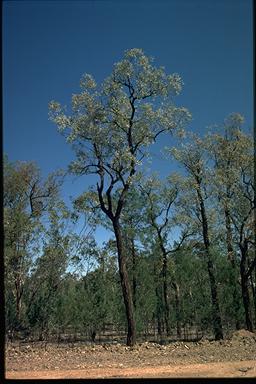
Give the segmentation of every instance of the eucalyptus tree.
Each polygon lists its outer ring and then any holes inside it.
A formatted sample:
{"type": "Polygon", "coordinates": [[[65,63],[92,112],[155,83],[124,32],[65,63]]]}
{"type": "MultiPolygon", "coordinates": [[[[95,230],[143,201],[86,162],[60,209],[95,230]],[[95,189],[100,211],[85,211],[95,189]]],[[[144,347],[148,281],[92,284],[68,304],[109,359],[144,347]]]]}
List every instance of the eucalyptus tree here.
{"type": "Polygon", "coordinates": [[[211,171],[212,175],[212,185],[219,204],[222,208],[225,224],[227,257],[233,267],[235,264],[235,256],[232,225],[231,210],[232,202],[236,192],[237,184],[239,180],[239,168],[241,164],[242,157],[245,155],[242,153],[247,145],[244,140],[247,140],[246,135],[241,134],[241,127],[243,123],[243,117],[239,114],[232,114],[226,118],[220,132],[209,133],[205,138],[205,147],[210,157],[213,161],[213,166],[211,171]]]}
{"type": "Polygon", "coordinates": [[[184,144],[180,149],[174,147],[171,151],[173,156],[184,166],[188,176],[186,181],[187,187],[187,195],[182,198],[184,207],[188,213],[188,207],[196,220],[198,228],[200,228],[201,236],[203,240],[204,248],[211,291],[213,328],[214,334],[216,340],[223,339],[223,335],[221,315],[219,304],[217,285],[214,262],[213,257],[211,236],[213,232],[211,227],[209,228],[211,212],[210,214],[210,208],[207,209],[207,200],[209,196],[209,183],[205,155],[205,151],[202,140],[195,135],[192,135],[191,140],[188,144],[184,144]]]}
{"type": "MultiPolygon", "coordinates": [[[[227,254],[231,266],[230,277],[230,283],[233,287],[233,305],[235,310],[236,322],[236,327],[240,328],[240,297],[238,284],[239,268],[239,264],[242,283],[242,295],[245,296],[246,288],[246,275],[244,265],[248,262],[247,258],[244,254],[244,242],[246,238],[245,234],[241,234],[245,229],[244,225],[251,217],[255,208],[254,197],[254,188],[252,176],[253,170],[253,147],[252,138],[248,135],[242,132],[243,117],[238,113],[229,115],[225,120],[220,132],[209,133],[206,137],[205,146],[210,158],[213,160],[213,167],[211,171],[212,176],[211,180],[214,193],[217,198],[216,206],[220,215],[223,219],[224,223],[224,231],[227,254]],[[240,264],[238,258],[237,246],[241,251],[240,264]],[[240,225],[238,222],[238,215],[240,218],[240,225]],[[236,231],[239,236],[239,240],[237,239],[236,231]],[[241,209],[243,208],[244,218],[241,209]],[[240,212],[240,217],[237,213],[240,212]]],[[[246,322],[251,329],[249,318],[246,322]]],[[[247,298],[243,300],[247,303],[247,298]]]]}
{"type": "Polygon", "coordinates": [[[125,205],[121,215],[120,220],[123,230],[124,240],[127,256],[128,271],[130,275],[130,280],[132,285],[133,303],[135,310],[136,310],[138,295],[139,297],[140,292],[137,288],[138,284],[139,284],[138,279],[140,259],[141,254],[140,249],[141,245],[140,240],[143,229],[143,216],[144,200],[137,188],[133,185],[129,190],[126,199],[126,205],[125,205]]]}
{"type": "MultiPolygon", "coordinates": [[[[236,184],[236,191],[231,208],[231,217],[235,232],[235,242],[238,247],[240,256],[240,268],[241,290],[245,315],[245,321],[248,330],[252,331],[253,327],[251,311],[249,287],[250,285],[250,279],[252,280],[252,274],[256,269],[255,242],[255,195],[254,172],[254,163],[252,138],[246,136],[241,132],[236,133],[241,137],[240,147],[242,151],[239,157],[238,175],[239,177],[236,184]]],[[[252,288],[254,288],[255,282],[252,281],[252,288]]],[[[255,300],[255,292],[253,290],[254,296],[255,300]]]]}
{"type": "MultiPolygon", "coordinates": [[[[168,297],[169,285],[173,288],[175,292],[177,331],[177,336],[181,338],[180,308],[180,297],[179,286],[174,274],[170,272],[168,265],[169,256],[180,248],[185,239],[191,235],[188,230],[184,228],[180,228],[181,232],[179,242],[176,243],[174,248],[170,243],[171,231],[177,228],[177,223],[174,216],[175,209],[174,205],[179,192],[180,176],[174,173],[165,180],[161,181],[154,176],[140,184],[140,188],[144,202],[143,216],[145,225],[150,229],[150,234],[154,236],[156,240],[156,247],[160,253],[160,276],[161,287],[156,287],[156,293],[158,300],[158,321],[161,321],[161,311],[163,313],[165,328],[168,337],[170,334],[170,307],[168,297]]],[[[161,334],[161,327],[159,323],[158,328],[161,334]]]]}
{"type": "Polygon", "coordinates": [[[132,49],[125,52],[123,60],[115,64],[112,73],[99,87],[91,75],[84,75],[81,81],[82,92],[72,96],[72,113],[67,113],[58,102],[50,102],[50,116],[67,138],[67,142],[71,144],[76,154],[76,159],[70,166],[70,171],[78,175],[95,174],[98,178],[95,190],[100,208],[111,223],[115,235],[118,254],[119,271],[127,320],[127,345],[133,345],[136,339],[136,335],[132,294],[127,272],[127,265],[120,218],[124,206],[127,193],[135,180],[138,167],[146,155],[147,146],[155,142],[160,133],[171,132],[174,128],[179,128],[189,121],[191,115],[184,107],[176,107],[173,102],[172,97],[180,93],[182,86],[181,78],[178,74],[167,75],[162,67],[158,68],[153,65],[152,59],[147,57],[141,49],[132,49]],[[114,201],[112,197],[113,193],[118,188],[118,199],[114,201]]]}
{"type": "MultiPolygon", "coordinates": [[[[141,214],[144,206],[144,201],[133,183],[130,187],[126,197],[126,202],[120,216],[120,221],[122,228],[124,246],[126,250],[128,273],[132,285],[133,303],[135,309],[136,304],[137,268],[137,264],[139,255],[136,243],[140,241],[141,225],[143,221],[141,214]]],[[[113,226],[110,221],[106,221],[105,216],[98,208],[97,201],[97,196],[95,192],[91,191],[80,196],[74,201],[75,208],[80,212],[91,216],[90,221],[92,225],[100,225],[114,234],[113,226]]],[[[115,205],[119,198],[120,191],[118,189],[112,193],[112,199],[115,205]]],[[[138,182],[141,177],[138,172],[136,181],[138,182]]]]}
{"type": "Polygon", "coordinates": [[[27,282],[26,307],[26,311],[29,321],[31,327],[40,331],[40,339],[49,329],[49,318],[53,319],[54,308],[56,301],[59,289],[71,259],[71,247],[73,239],[73,235],[70,229],[69,222],[71,214],[63,202],[55,199],[54,204],[50,204],[48,208],[48,222],[42,232],[43,236],[41,243],[42,252],[35,261],[31,269],[29,278],[27,282]]]}
{"type": "Polygon", "coordinates": [[[7,304],[14,301],[15,305],[14,328],[20,328],[22,324],[22,314],[24,311],[23,305],[24,287],[30,269],[33,262],[34,253],[37,253],[38,242],[42,229],[41,218],[48,208],[52,200],[54,200],[58,192],[59,184],[55,176],[51,175],[45,180],[42,179],[40,171],[34,163],[20,162],[10,163],[6,157],[4,160],[4,191],[3,195],[4,211],[4,253],[6,294],[10,295],[7,304]]]}

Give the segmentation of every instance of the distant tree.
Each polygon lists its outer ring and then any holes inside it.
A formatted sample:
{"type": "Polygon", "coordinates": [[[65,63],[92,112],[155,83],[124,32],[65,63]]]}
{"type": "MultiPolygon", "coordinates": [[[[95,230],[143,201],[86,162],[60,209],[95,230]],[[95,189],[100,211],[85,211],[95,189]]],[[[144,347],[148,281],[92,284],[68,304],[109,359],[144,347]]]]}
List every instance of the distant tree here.
{"type": "Polygon", "coordinates": [[[167,75],[163,68],[157,68],[152,65],[152,60],[145,55],[141,49],[132,49],[125,52],[124,59],[115,65],[112,73],[104,82],[99,90],[92,76],[86,74],[81,81],[82,93],[72,96],[72,105],[73,113],[70,115],[64,112],[59,103],[50,102],[51,119],[58,125],[60,131],[64,133],[75,151],[76,159],[70,166],[70,171],[78,175],[95,174],[100,178],[96,185],[96,202],[111,223],[115,234],[118,258],[120,278],[127,319],[127,345],[134,345],[136,338],[135,322],[132,293],[127,271],[127,262],[120,218],[130,186],[135,182],[137,169],[146,154],[146,148],[155,141],[162,132],[169,132],[176,128],[181,128],[190,119],[190,115],[186,109],[177,107],[172,103],[170,97],[176,95],[181,91],[182,83],[181,79],[177,74],[167,75]],[[113,200],[113,192],[118,190],[118,198],[113,200]],[[161,98],[166,103],[160,104],[161,98]]]}
{"type": "Polygon", "coordinates": [[[209,278],[206,270],[203,256],[196,243],[194,235],[191,240],[190,238],[185,239],[183,243],[177,251],[172,254],[172,267],[176,282],[178,286],[178,290],[173,290],[171,297],[172,308],[176,311],[176,316],[171,318],[177,323],[179,321],[181,327],[184,333],[184,337],[186,337],[186,329],[189,329],[198,333],[199,334],[194,334],[194,338],[199,337],[212,326],[212,319],[211,296],[209,284],[209,278]],[[178,313],[177,310],[177,295],[178,297],[178,313]]]}
{"type": "Polygon", "coordinates": [[[207,207],[206,203],[209,191],[209,184],[205,159],[205,151],[202,140],[194,134],[191,139],[191,142],[179,149],[175,147],[172,151],[172,153],[177,160],[185,167],[188,177],[186,184],[188,192],[186,198],[184,194],[183,200],[184,208],[188,213],[190,208],[198,224],[198,228],[200,228],[201,236],[203,240],[204,248],[204,252],[206,260],[211,291],[212,307],[212,313],[213,329],[216,340],[223,339],[223,335],[221,315],[218,294],[213,253],[213,242],[211,241],[211,237],[209,225],[209,213],[207,213],[207,207]]]}
{"type": "MultiPolygon", "coordinates": [[[[248,233],[248,220],[252,220],[253,210],[255,209],[254,196],[253,171],[253,147],[252,138],[241,131],[243,121],[243,117],[239,114],[231,114],[224,122],[220,132],[214,132],[206,135],[205,146],[211,159],[214,161],[213,165],[211,182],[214,193],[217,198],[216,207],[223,222],[227,255],[229,261],[231,266],[230,275],[230,283],[233,287],[233,305],[235,312],[237,330],[241,327],[240,320],[240,296],[238,283],[239,271],[240,270],[242,285],[242,290],[245,303],[248,301],[245,299],[247,287],[249,275],[246,279],[245,266],[249,261],[248,255],[244,256],[244,241],[249,240],[250,248],[252,247],[253,236],[252,235],[253,230],[252,225],[248,233]],[[237,256],[238,252],[237,245],[241,253],[240,263],[237,256]]],[[[247,314],[247,326],[251,328],[249,317],[247,314]]],[[[252,271],[249,266],[248,271],[252,271]]],[[[248,312],[248,308],[244,311],[248,312]]]]}
{"type": "Polygon", "coordinates": [[[168,289],[168,254],[167,243],[168,231],[167,226],[169,223],[169,212],[177,195],[177,191],[176,189],[169,191],[167,186],[162,186],[160,181],[155,178],[147,181],[144,185],[140,185],[141,190],[145,201],[145,205],[146,209],[144,213],[144,220],[146,221],[146,225],[149,225],[156,239],[156,244],[159,249],[161,255],[160,260],[160,272],[155,271],[161,283],[156,286],[156,293],[158,301],[158,331],[161,335],[162,331],[161,322],[163,319],[167,335],[168,337],[170,334],[169,310],[168,289]],[[159,224],[159,218],[161,221],[159,224]]]}
{"type": "MultiPolygon", "coordinates": [[[[73,331],[78,331],[89,336],[91,341],[95,341],[105,329],[108,324],[113,325],[118,329],[118,324],[123,317],[125,312],[123,306],[122,299],[119,293],[119,277],[116,260],[116,256],[112,254],[108,244],[101,249],[97,247],[93,249],[95,261],[93,269],[86,270],[84,274],[67,274],[63,280],[60,289],[57,306],[55,311],[56,323],[63,333],[68,327],[72,327],[73,331]]],[[[91,253],[88,258],[92,258],[91,253]]]]}
{"type": "Polygon", "coordinates": [[[249,291],[251,275],[256,269],[255,242],[255,189],[253,173],[253,148],[252,141],[250,146],[244,149],[243,155],[244,157],[244,161],[240,163],[240,179],[237,183],[236,193],[231,210],[231,216],[233,225],[235,229],[235,242],[239,248],[240,258],[241,291],[242,295],[245,314],[246,328],[251,331],[253,330],[253,325],[251,312],[250,295],[249,291]],[[247,154],[247,161],[245,158],[247,154]]]}
{"type": "MultiPolygon", "coordinates": [[[[42,227],[40,219],[47,209],[52,199],[54,199],[58,191],[58,182],[54,175],[49,176],[47,180],[43,180],[37,167],[34,163],[20,162],[10,163],[6,157],[4,160],[4,247],[5,279],[6,293],[8,297],[7,303],[14,303],[15,307],[12,311],[13,315],[13,323],[9,324],[7,319],[7,327],[18,329],[22,328],[24,308],[24,288],[28,275],[30,269],[33,263],[34,255],[38,250],[39,243],[39,239],[42,227]]],[[[7,316],[8,318],[8,304],[7,306],[7,316]]]]}
{"type": "Polygon", "coordinates": [[[67,209],[61,201],[55,201],[54,205],[49,210],[49,223],[42,233],[43,234],[42,245],[42,251],[41,255],[37,257],[31,270],[29,278],[27,281],[26,310],[29,322],[31,328],[39,330],[41,339],[49,332],[49,321],[52,317],[59,289],[66,272],[70,260],[72,233],[67,233],[66,226],[71,213],[67,209]]]}
{"type": "MultiPolygon", "coordinates": [[[[177,331],[177,336],[181,338],[181,319],[180,296],[180,289],[179,282],[175,275],[174,255],[180,248],[186,239],[188,239],[193,233],[189,227],[186,227],[182,221],[176,219],[176,202],[177,198],[181,192],[181,176],[177,174],[172,174],[165,180],[161,181],[155,177],[148,178],[140,187],[144,202],[144,206],[142,213],[144,225],[150,230],[150,234],[155,240],[155,252],[160,255],[159,263],[160,271],[158,281],[161,282],[156,289],[156,294],[158,298],[158,322],[163,314],[167,336],[169,336],[171,331],[170,326],[170,299],[171,293],[170,288],[174,291],[175,311],[177,331]],[[170,244],[173,232],[178,230],[180,232],[179,237],[173,244],[170,244]]],[[[161,332],[161,326],[159,323],[157,331],[161,332]]]]}

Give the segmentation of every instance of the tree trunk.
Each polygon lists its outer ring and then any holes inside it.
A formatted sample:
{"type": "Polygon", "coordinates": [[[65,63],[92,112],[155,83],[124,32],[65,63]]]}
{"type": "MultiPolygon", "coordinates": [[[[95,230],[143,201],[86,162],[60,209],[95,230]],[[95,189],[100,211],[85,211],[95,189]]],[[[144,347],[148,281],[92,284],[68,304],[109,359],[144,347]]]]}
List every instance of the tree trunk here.
{"type": "Polygon", "coordinates": [[[22,300],[23,289],[22,284],[19,277],[16,277],[15,280],[15,289],[16,307],[16,320],[17,322],[16,327],[18,327],[18,329],[21,325],[21,312],[22,300]]]}
{"type": "Polygon", "coordinates": [[[253,299],[254,311],[254,326],[256,326],[256,298],[255,283],[252,275],[250,275],[251,286],[253,299]]]}
{"type": "Polygon", "coordinates": [[[225,207],[224,212],[225,216],[226,232],[227,257],[230,262],[231,268],[230,279],[229,283],[233,288],[232,299],[233,297],[233,305],[235,317],[235,325],[237,330],[240,329],[240,317],[239,313],[240,309],[240,297],[238,283],[237,284],[238,276],[239,272],[237,270],[237,266],[235,260],[232,239],[231,217],[228,207],[225,207]]]}
{"type": "Polygon", "coordinates": [[[255,290],[256,290],[255,288],[256,284],[256,267],[254,270],[254,285],[255,283],[254,288],[254,306],[255,316],[255,320],[254,318],[255,322],[254,325],[256,329],[256,294],[255,290]]]}
{"type": "Polygon", "coordinates": [[[113,224],[117,247],[118,255],[118,259],[119,271],[121,283],[122,290],[126,313],[127,323],[127,346],[133,346],[136,341],[136,328],[134,312],[133,304],[131,287],[130,286],[129,279],[127,271],[126,258],[125,251],[123,246],[123,242],[121,230],[119,223],[114,221],[113,224]]]}
{"type": "Polygon", "coordinates": [[[175,282],[172,284],[175,292],[175,300],[176,316],[177,334],[178,339],[180,339],[182,335],[181,334],[181,311],[180,298],[180,294],[179,285],[175,282]]]}
{"type": "Polygon", "coordinates": [[[215,278],[214,267],[211,256],[210,251],[210,244],[208,230],[208,223],[205,208],[204,202],[200,187],[200,182],[198,181],[197,193],[199,200],[201,217],[202,221],[202,227],[203,237],[206,254],[207,266],[210,284],[212,304],[212,309],[213,329],[215,337],[215,340],[223,339],[222,321],[221,320],[219,304],[218,296],[216,279],[215,278]]]}
{"type": "Polygon", "coordinates": [[[170,334],[169,313],[170,309],[169,310],[168,293],[167,274],[168,266],[167,253],[161,233],[161,232],[157,227],[157,233],[162,256],[161,264],[162,264],[161,276],[162,292],[162,304],[164,319],[166,334],[168,337],[170,334]]]}
{"type": "Polygon", "coordinates": [[[214,271],[214,267],[211,259],[209,254],[208,253],[207,260],[207,265],[210,282],[211,294],[212,299],[213,319],[213,326],[215,338],[215,340],[218,340],[223,339],[222,323],[221,321],[219,304],[217,290],[217,286],[214,271]]]}
{"type": "MultiPolygon", "coordinates": [[[[158,335],[161,339],[162,337],[162,306],[161,293],[158,285],[158,281],[156,281],[155,291],[156,297],[156,311],[157,325],[157,329],[158,335]]],[[[157,276],[157,272],[155,268],[154,272],[154,276],[157,276]]]]}
{"type": "Polygon", "coordinates": [[[163,265],[162,269],[163,285],[163,291],[164,309],[164,315],[166,331],[166,335],[169,336],[170,334],[169,315],[169,309],[168,296],[167,277],[167,257],[166,252],[163,256],[163,265]]]}
{"type": "Polygon", "coordinates": [[[245,313],[245,317],[246,325],[247,329],[252,332],[253,330],[250,308],[250,297],[248,284],[249,282],[249,277],[247,276],[246,269],[247,252],[248,248],[246,241],[245,244],[240,244],[241,256],[240,269],[241,281],[241,285],[243,304],[245,313]]]}
{"type": "Polygon", "coordinates": [[[235,266],[234,249],[233,251],[232,236],[231,219],[229,209],[226,207],[224,210],[225,217],[226,231],[226,235],[227,253],[228,259],[233,267],[235,266]]]}
{"type": "Polygon", "coordinates": [[[134,242],[134,238],[132,236],[131,243],[132,261],[132,279],[133,297],[133,301],[134,309],[136,309],[136,297],[137,281],[137,277],[136,254],[134,242]]]}
{"type": "Polygon", "coordinates": [[[158,335],[160,338],[161,340],[162,338],[162,324],[161,311],[159,307],[159,306],[158,304],[157,313],[157,327],[158,335]]]}

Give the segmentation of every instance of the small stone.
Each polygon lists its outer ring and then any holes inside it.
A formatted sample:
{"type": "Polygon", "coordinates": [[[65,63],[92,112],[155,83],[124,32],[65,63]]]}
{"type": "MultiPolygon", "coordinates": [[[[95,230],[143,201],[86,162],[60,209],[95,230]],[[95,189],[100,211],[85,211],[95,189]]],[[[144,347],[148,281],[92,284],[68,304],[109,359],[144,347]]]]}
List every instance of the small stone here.
{"type": "Polygon", "coordinates": [[[251,369],[253,368],[251,367],[241,367],[243,368],[239,368],[238,370],[245,373],[246,372],[251,369]]]}

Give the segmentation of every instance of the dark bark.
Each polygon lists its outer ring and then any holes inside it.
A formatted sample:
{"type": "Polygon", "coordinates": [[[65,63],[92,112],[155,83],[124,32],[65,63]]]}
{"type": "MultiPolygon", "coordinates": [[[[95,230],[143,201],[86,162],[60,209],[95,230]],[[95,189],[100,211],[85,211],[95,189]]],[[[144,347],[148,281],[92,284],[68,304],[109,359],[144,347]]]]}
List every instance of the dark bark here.
{"type": "Polygon", "coordinates": [[[176,318],[177,336],[180,339],[182,335],[181,328],[181,312],[180,297],[180,293],[179,286],[176,282],[172,283],[175,293],[175,300],[176,318]]]}
{"type": "Polygon", "coordinates": [[[164,309],[164,315],[166,331],[167,336],[171,335],[170,334],[169,315],[169,310],[168,295],[167,276],[167,257],[166,252],[163,256],[163,265],[162,269],[163,285],[163,291],[164,309]]]}
{"type": "Polygon", "coordinates": [[[163,307],[165,327],[167,336],[170,336],[169,314],[170,308],[169,310],[168,293],[167,275],[168,267],[168,261],[167,257],[168,253],[164,245],[163,237],[162,236],[161,231],[157,226],[155,222],[154,221],[154,225],[157,231],[159,243],[162,255],[162,264],[161,277],[163,293],[163,307]]]}
{"type": "Polygon", "coordinates": [[[250,304],[249,283],[249,276],[246,270],[246,265],[248,249],[248,244],[245,240],[244,243],[240,244],[241,258],[240,265],[241,285],[243,304],[245,313],[245,317],[246,325],[247,329],[252,332],[253,331],[252,318],[251,319],[250,304]]]}
{"type": "Polygon", "coordinates": [[[162,215],[165,210],[165,216],[163,221],[161,225],[156,222],[157,216],[154,212],[154,203],[150,197],[150,192],[146,191],[146,196],[147,194],[150,204],[150,218],[151,224],[155,231],[158,239],[158,244],[160,248],[161,254],[161,265],[162,265],[160,274],[161,290],[161,296],[157,299],[161,301],[161,310],[162,318],[164,322],[167,337],[170,335],[170,312],[168,294],[168,254],[171,252],[166,250],[165,241],[163,233],[164,228],[166,228],[169,220],[168,215],[169,217],[169,212],[174,201],[177,196],[177,190],[174,195],[169,201],[166,209],[162,209],[162,215]]]}
{"type": "Polygon", "coordinates": [[[162,312],[162,307],[161,298],[159,293],[159,289],[160,288],[156,287],[157,306],[156,310],[157,324],[157,328],[159,337],[162,338],[163,329],[162,312]]]}
{"type": "Polygon", "coordinates": [[[126,256],[123,244],[121,229],[118,221],[113,221],[114,233],[115,233],[118,255],[118,259],[120,279],[125,307],[126,312],[127,324],[127,346],[133,346],[136,341],[136,328],[133,303],[132,297],[132,293],[129,280],[126,264],[126,256]]]}
{"type": "Polygon", "coordinates": [[[231,272],[232,276],[230,282],[231,286],[233,286],[233,305],[235,317],[235,324],[236,330],[242,329],[241,328],[240,310],[241,306],[241,292],[240,288],[238,284],[238,280],[239,272],[236,271],[240,269],[239,268],[238,266],[235,266],[231,272]]]}
{"type": "Polygon", "coordinates": [[[226,239],[227,251],[228,259],[233,267],[235,267],[235,262],[233,246],[232,239],[231,217],[230,214],[229,209],[226,207],[224,211],[225,216],[226,234],[226,239]]]}
{"type": "MultiPolygon", "coordinates": [[[[255,291],[254,298],[254,302],[255,316],[255,329],[256,327],[256,296],[255,287],[254,289],[254,293],[255,291]]],[[[254,284],[256,284],[256,267],[254,270],[254,284]]]]}
{"type": "Polygon", "coordinates": [[[17,282],[15,282],[16,292],[16,318],[19,325],[20,325],[21,317],[21,301],[22,293],[22,289],[19,283],[17,282]]]}
{"type": "Polygon", "coordinates": [[[240,317],[239,313],[240,309],[240,296],[239,292],[240,290],[237,283],[239,274],[235,260],[235,255],[233,247],[232,229],[231,224],[231,217],[230,212],[227,206],[226,206],[224,210],[226,230],[226,241],[227,253],[227,257],[230,262],[231,267],[230,280],[230,284],[233,288],[232,298],[233,300],[233,305],[235,316],[236,330],[240,329],[240,317]]]}
{"type": "Polygon", "coordinates": [[[133,297],[133,301],[134,309],[136,309],[136,299],[137,281],[137,271],[136,254],[134,240],[132,237],[131,241],[131,245],[132,261],[132,283],[133,297]]]}
{"type": "Polygon", "coordinates": [[[210,281],[211,293],[212,300],[213,316],[213,327],[215,338],[215,340],[218,340],[223,339],[222,323],[220,313],[219,303],[218,299],[217,286],[215,277],[214,268],[210,255],[208,255],[207,258],[207,267],[210,281]]]}
{"type": "Polygon", "coordinates": [[[253,299],[254,309],[254,326],[256,326],[256,292],[254,284],[255,284],[254,280],[252,275],[250,275],[250,280],[252,292],[253,299]]]}
{"type": "Polygon", "coordinates": [[[197,192],[198,197],[200,206],[200,210],[202,226],[203,236],[205,251],[207,263],[207,268],[209,277],[211,293],[212,305],[212,310],[213,328],[215,339],[216,340],[224,339],[223,338],[222,322],[221,320],[219,304],[216,279],[214,271],[214,267],[211,256],[210,249],[210,243],[208,229],[208,223],[206,213],[203,196],[202,197],[200,185],[200,181],[198,178],[197,183],[198,183],[197,192]]]}
{"type": "Polygon", "coordinates": [[[162,337],[162,297],[160,288],[159,284],[159,280],[158,275],[159,277],[158,269],[156,263],[154,263],[154,269],[155,285],[156,303],[156,311],[157,329],[158,335],[161,339],[162,337]]]}
{"type": "Polygon", "coordinates": [[[23,289],[23,285],[18,271],[17,275],[15,272],[15,290],[16,308],[16,323],[17,321],[16,327],[18,327],[18,329],[21,325],[21,313],[22,303],[23,289]]]}
{"type": "MultiPolygon", "coordinates": [[[[115,178],[109,173],[111,178],[111,182],[107,190],[106,189],[107,202],[105,202],[103,197],[104,185],[104,174],[105,170],[101,156],[97,148],[96,144],[94,144],[95,153],[98,159],[98,172],[100,179],[100,183],[97,183],[97,191],[101,209],[108,217],[112,221],[113,229],[115,234],[118,258],[119,272],[122,291],[125,307],[127,323],[127,346],[133,346],[136,341],[136,327],[133,303],[132,292],[130,285],[127,269],[127,263],[125,249],[123,243],[123,237],[120,225],[120,216],[125,203],[125,199],[130,186],[129,182],[124,182],[124,181],[120,171],[115,178]],[[120,194],[115,212],[113,212],[112,197],[111,193],[114,186],[120,179],[123,184],[123,188],[120,194]]],[[[131,162],[131,169],[129,175],[130,178],[136,173],[134,159],[131,162]]],[[[131,137],[129,134],[129,147],[132,154],[132,148],[131,137]]],[[[131,122],[130,128],[131,130],[132,123],[131,122]]]]}

